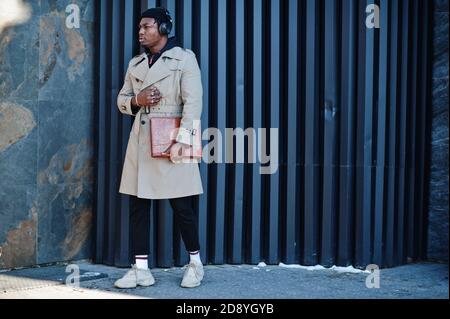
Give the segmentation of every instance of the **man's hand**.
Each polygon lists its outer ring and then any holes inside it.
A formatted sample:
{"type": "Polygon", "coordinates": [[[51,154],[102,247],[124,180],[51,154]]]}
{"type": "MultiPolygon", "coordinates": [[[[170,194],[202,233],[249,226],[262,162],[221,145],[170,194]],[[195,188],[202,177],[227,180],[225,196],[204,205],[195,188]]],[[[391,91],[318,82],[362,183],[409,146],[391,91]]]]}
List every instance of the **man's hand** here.
{"type": "Polygon", "coordinates": [[[183,155],[184,151],[184,150],[190,148],[190,145],[184,144],[178,142],[174,144],[173,144],[170,149],[170,160],[174,163],[181,163],[183,159],[182,153],[183,155]]]}
{"type": "Polygon", "coordinates": [[[160,91],[154,86],[153,85],[141,91],[135,98],[136,100],[136,106],[144,107],[148,106],[152,107],[158,104],[162,98],[160,91]]]}

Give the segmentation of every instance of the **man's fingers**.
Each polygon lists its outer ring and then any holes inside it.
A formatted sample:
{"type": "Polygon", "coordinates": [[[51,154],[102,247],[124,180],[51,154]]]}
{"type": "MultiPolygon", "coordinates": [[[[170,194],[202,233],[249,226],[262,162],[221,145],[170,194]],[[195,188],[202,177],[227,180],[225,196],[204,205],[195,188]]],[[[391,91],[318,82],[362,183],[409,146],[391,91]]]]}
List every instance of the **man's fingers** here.
{"type": "Polygon", "coordinates": [[[178,143],[177,143],[173,145],[170,150],[170,155],[171,159],[175,160],[179,160],[181,156],[181,151],[182,149],[180,144],[178,143]]]}
{"type": "Polygon", "coordinates": [[[159,91],[156,87],[152,86],[147,88],[146,87],[145,91],[156,94],[160,92],[159,91]]]}
{"type": "Polygon", "coordinates": [[[156,100],[161,99],[161,96],[160,95],[150,96],[152,95],[146,97],[148,98],[146,99],[151,100],[156,100]]]}
{"type": "Polygon", "coordinates": [[[157,105],[160,101],[162,99],[150,99],[148,102],[148,106],[153,106],[157,105]]]}
{"type": "Polygon", "coordinates": [[[144,93],[148,104],[153,105],[159,103],[162,97],[160,92],[156,87],[152,86],[147,88],[143,91],[146,93],[144,93]]]}
{"type": "Polygon", "coordinates": [[[158,93],[159,94],[148,94],[146,95],[147,99],[160,99],[161,97],[162,96],[158,93]]]}
{"type": "Polygon", "coordinates": [[[162,98],[159,91],[155,88],[154,88],[151,87],[144,90],[143,93],[145,97],[146,102],[146,106],[153,106],[159,103],[162,98]]]}

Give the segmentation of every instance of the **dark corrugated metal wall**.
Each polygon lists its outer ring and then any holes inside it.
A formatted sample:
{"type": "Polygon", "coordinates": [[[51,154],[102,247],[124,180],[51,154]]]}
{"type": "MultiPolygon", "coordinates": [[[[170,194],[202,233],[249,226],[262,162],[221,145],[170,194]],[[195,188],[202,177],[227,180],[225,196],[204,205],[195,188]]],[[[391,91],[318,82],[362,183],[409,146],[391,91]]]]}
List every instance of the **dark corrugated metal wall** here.
{"type": "MultiPolygon", "coordinates": [[[[383,0],[375,2],[380,6],[380,29],[366,29],[366,5],[374,2],[351,0],[262,1],[220,0],[149,1],[101,0],[97,5],[98,37],[97,181],[95,262],[121,266],[129,266],[128,245],[128,198],[117,193],[132,118],[119,113],[116,108],[116,97],[121,87],[128,62],[139,50],[137,39],[137,17],[145,8],[162,5],[167,7],[176,21],[174,33],[183,45],[196,53],[201,67],[204,90],[203,128],[218,127],[224,135],[226,127],[279,128],[279,169],[275,175],[259,175],[259,164],[200,164],[205,193],[195,205],[199,211],[202,258],[209,263],[287,263],[364,266],[373,263],[386,267],[404,263],[409,258],[423,258],[426,253],[426,188],[429,118],[429,2],[416,0],[383,0]]],[[[168,201],[153,201],[151,227],[152,265],[165,267],[187,263],[187,255],[175,228],[168,201]]]]}

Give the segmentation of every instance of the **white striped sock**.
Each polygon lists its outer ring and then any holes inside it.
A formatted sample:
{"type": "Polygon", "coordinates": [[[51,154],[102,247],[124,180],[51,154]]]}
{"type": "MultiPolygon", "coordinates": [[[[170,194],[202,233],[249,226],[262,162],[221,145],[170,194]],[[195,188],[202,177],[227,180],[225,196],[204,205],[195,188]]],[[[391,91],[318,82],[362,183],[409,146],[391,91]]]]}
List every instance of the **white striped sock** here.
{"type": "Polygon", "coordinates": [[[140,269],[148,269],[148,255],[136,255],[135,258],[136,263],[136,267],[140,269]]]}
{"type": "Polygon", "coordinates": [[[203,263],[201,261],[200,255],[200,252],[198,251],[194,252],[189,252],[190,257],[190,261],[195,261],[199,263],[203,263]]]}

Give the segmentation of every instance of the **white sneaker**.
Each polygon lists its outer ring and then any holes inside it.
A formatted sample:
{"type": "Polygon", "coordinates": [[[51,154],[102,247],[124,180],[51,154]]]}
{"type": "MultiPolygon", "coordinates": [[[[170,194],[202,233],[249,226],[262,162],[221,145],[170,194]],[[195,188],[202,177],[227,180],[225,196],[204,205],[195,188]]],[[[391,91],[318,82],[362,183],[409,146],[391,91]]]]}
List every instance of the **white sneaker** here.
{"type": "Polygon", "coordinates": [[[137,265],[132,265],[132,267],[122,278],[117,280],[114,285],[118,288],[135,288],[139,285],[140,286],[150,286],[154,284],[155,280],[149,269],[140,269],[135,266],[137,265]]]}
{"type": "Polygon", "coordinates": [[[199,286],[204,276],[203,264],[195,261],[191,261],[187,266],[187,268],[184,274],[183,279],[181,283],[181,287],[188,288],[193,288],[199,286]]]}

